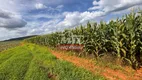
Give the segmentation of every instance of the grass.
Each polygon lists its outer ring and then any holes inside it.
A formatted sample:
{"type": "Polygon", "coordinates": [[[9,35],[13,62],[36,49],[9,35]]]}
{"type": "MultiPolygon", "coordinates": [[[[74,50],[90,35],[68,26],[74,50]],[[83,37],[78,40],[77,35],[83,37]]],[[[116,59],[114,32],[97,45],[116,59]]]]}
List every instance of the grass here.
{"type": "MultiPolygon", "coordinates": [[[[94,65],[101,67],[101,68],[106,68],[107,67],[113,70],[120,70],[124,72],[126,72],[124,68],[125,67],[129,67],[131,70],[131,66],[129,65],[124,65],[126,66],[122,65],[122,61],[117,61],[117,58],[114,56],[106,54],[103,56],[97,59],[96,58],[95,60],[93,55],[88,55],[86,56],[85,54],[79,55],[78,54],[83,52],[66,51],[61,50],[54,48],[52,48],[53,50],[58,51],[64,54],[66,54],[70,56],[77,56],[77,57],[89,59],[93,61],[94,63],[94,65]]],[[[98,73],[102,72],[104,70],[102,69],[102,71],[100,70],[95,71],[98,73]]]]}
{"type": "Polygon", "coordinates": [[[16,47],[16,46],[20,45],[20,42],[22,41],[6,41],[4,42],[0,42],[0,52],[6,50],[10,48],[16,47]]]}
{"type": "Polygon", "coordinates": [[[105,55],[99,58],[97,59],[99,60],[94,60],[96,64],[97,65],[101,67],[106,67],[110,68],[114,70],[120,70],[125,71],[123,67],[125,66],[122,65],[122,61],[120,60],[116,57],[112,55],[105,54],[105,55]]]}
{"type": "Polygon", "coordinates": [[[95,75],[88,71],[82,68],[77,67],[71,63],[66,61],[57,59],[57,58],[50,53],[46,47],[42,47],[37,45],[31,44],[25,44],[24,46],[20,46],[9,50],[4,51],[0,53],[0,80],[104,80],[106,79],[99,75],[95,75]]]}
{"type": "MultiPolygon", "coordinates": [[[[104,67],[106,67],[110,68],[114,70],[120,70],[125,71],[123,67],[125,66],[123,66],[121,61],[117,61],[117,58],[116,57],[111,55],[107,55],[107,54],[101,57],[96,60],[96,58],[95,60],[93,55],[89,55],[85,56],[85,54],[83,55],[77,55],[78,53],[82,53],[81,52],[67,51],[60,50],[55,48],[53,48],[53,50],[58,51],[62,53],[66,54],[70,56],[76,56],[82,58],[90,59],[95,62],[93,63],[98,66],[106,68],[104,67]]],[[[125,65],[128,67],[130,67],[130,65],[125,65]]]]}

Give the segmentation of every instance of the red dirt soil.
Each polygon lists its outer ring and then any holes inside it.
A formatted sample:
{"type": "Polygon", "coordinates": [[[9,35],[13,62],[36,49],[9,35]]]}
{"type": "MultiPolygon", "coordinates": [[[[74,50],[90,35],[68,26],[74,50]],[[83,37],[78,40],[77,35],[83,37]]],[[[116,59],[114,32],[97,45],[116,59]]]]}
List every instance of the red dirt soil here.
{"type": "Polygon", "coordinates": [[[80,67],[84,68],[90,71],[95,74],[98,72],[100,73],[98,74],[100,74],[109,80],[142,80],[142,69],[139,70],[134,72],[134,75],[132,75],[131,70],[130,72],[129,68],[124,69],[127,71],[125,73],[119,70],[113,70],[107,67],[103,67],[95,66],[93,61],[88,59],[81,58],[74,56],[70,56],[62,52],[50,50],[52,54],[58,58],[58,59],[62,59],[72,63],[77,66],[80,67]]]}

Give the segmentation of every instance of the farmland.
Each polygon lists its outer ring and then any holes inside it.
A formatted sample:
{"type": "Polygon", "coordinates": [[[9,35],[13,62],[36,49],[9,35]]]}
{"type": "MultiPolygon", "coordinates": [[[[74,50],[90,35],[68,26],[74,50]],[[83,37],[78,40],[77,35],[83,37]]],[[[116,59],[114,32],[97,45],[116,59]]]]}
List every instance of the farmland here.
{"type": "Polygon", "coordinates": [[[103,80],[105,79],[97,74],[95,75],[88,71],[83,68],[76,67],[76,66],[69,62],[62,60],[59,59],[54,56],[50,53],[46,47],[42,47],[37,45],[31,44],[26,44],[22,46],[21,46],[11,49],[4,51],[0,53],[0,80],[103,80]]]}
{"type": "Polygon", "coordinates": [[[4,50],[8,50],[7,49],[15,47],[20,45],[20,41],[2,41],[4,42],[0,42],[0,52],[4,50]]]}
{"type": "Polygon", "coordinates": [[[22,41],[10,41],[0,42],[0,80],[107,80],[105,79],[112,80],[141,80],[142,78],[142,21],[142,12],[133,12],[126,15],[120,19],[112,20],[108,23],[102,21],[99,23],[91,23],[89,22],[85,25],[81,25],[73,29],[67,29],[61,32],[57,32],[45,35],[36,36],[26,39],[22,41]]]}
{"type": "Polygon", "coordinates": [[[76,55],[83,56],[81,55],[86,56],[90,55],[94,56],[93,58],[98,60],[102,56],[108,55],[112,55],[114,59],[115,59],[122,62],[122,64],[125,63],[123,64],[131,65],[133,69],[137,70],[138,69],[142,66],[142,12],[140,11],[138,12],[131,12],[131,13],[124,16],[120,19],[119,18],[116,20],[112,20],[108,23],[102,21],[99,23],[92,23],[88,22],[87,25],[82,25],[79,27],[74,28],[76,29],[67,29],[61,32],[57,32],[50,34],[47,35],[34,37],[30,39],[25,40],[26,42],[33,43],[37,44],[51,47],[56,48],[56,46],[64,44],[77,44],[84,45],[83,49],[84,50],[76,55]],[[78,37],[75,39],[74,40],[74,36],[79,36],[81,35],[83,37],[78,37]]]}
{"type": "Polygon", "coordinates": [[[0,64],[0,80],[142,80],[142,0],[0,0],[0,64]]]}
{"type": "Polygon", "coordinates": [[[35,36],[37,35],[32,35],[34,36],[28,36],[16,38],[8,39],[10,40],[0,41],[0,52],[8,49],[11,48],[18,46],[20,46],[22,41],[25,39],[27,39],[35,36]]]}

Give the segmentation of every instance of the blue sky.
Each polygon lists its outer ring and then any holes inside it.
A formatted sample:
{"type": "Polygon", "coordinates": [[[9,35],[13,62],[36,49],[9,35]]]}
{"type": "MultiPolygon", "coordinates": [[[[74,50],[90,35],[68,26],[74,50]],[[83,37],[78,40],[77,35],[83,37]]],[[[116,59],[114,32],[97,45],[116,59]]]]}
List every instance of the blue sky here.
{"type": "Polygon", "coordinates": [[[89,21],[99,22],[101,20],[108,22],[109,21],[112,19],[116,19],[116,18],[128,13],[134,8],[142,8],[142,0],[134,0],[136,1],[130,0],[0,0],[0,40],[3,40],[18,37],[32,35],[38,35],[51,33],[57,31],[61,31],[67,28],[72,28],[78,26],[76,25],[84,24],[89,21]]]}

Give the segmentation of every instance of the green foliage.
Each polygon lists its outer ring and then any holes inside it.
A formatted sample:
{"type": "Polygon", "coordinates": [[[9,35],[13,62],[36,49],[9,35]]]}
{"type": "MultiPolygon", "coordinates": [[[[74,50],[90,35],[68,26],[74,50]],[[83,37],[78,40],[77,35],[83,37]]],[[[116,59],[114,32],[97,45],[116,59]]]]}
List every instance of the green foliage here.
{"type": "Polygon", "coordinates": [[[86,55],[93,54],[94,54],[95,58],[99,58],[98,57],[103,55],[103,53],[108,53],[112,54],[125,61],[128,61],[132,66],[135,69],[139,68],[142,61],[141,56],[142,58],[142,16],[141,12],[137,13],[131,12],[133,13],[128,14],[121,18],[123,19],[118,19],[115,21],[113,21],[113,20],[108,23],[106,23],[102,21],[98,24],[96,23],[92,24],[88,22],[86,27],[81,25],[81,26],[71,30],[66,30],[62,32],[58,32],[50,34],[43,36],[35,37],[24,41],[38,44],[43,45],[54,47],[55,47],[63,41],[61,41],[62,37],[61,34],[64,34],[64,40],[68,41],[68,39],[70,36],[71,35],[66,33],[69,31],[71,32],[75,35],[81,35],[84,37],[81,39],[81,43],[84,44],[84,50],[86,55]]]}
{"type": "Polygon", "coordinates": [[[8,50],[1,53],[0,54],[0,80],[105,80],[104,78],[96,74],[97,75],[95,75],[88,71],[82,68],[77,67],[71,63],[70,63],[66,61],[57,59],[57,58],[50,53],[46,47],[42,47],[37,45],[31,44],[26,44],[23,46],[17,47],[13,49],[8,50]]]}

